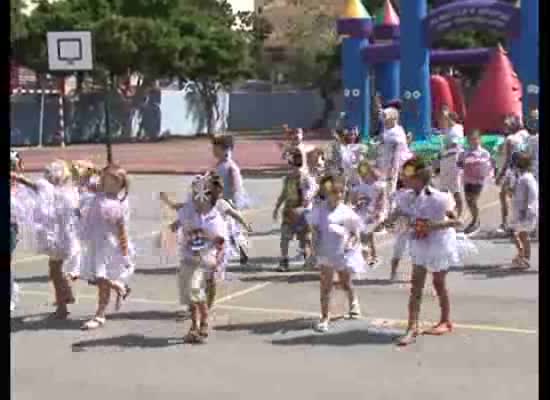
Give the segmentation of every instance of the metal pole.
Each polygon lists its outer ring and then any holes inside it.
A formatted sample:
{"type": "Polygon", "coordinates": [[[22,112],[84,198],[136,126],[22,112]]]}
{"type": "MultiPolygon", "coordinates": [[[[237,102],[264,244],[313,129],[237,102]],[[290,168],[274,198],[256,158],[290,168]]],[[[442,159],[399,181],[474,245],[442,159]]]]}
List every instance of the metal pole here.
{"type": "Polygon", "coordinates": [[[106,133],[105,141],[106,145],[107,159],[107,163],[110,164],[113,162],[112,153],[112,146],[111,139],[110,124],[109,103],[110,85],[110,81],[107,84],[107,90],[104,102],[105,125],[106,133]]]}
{"type": "Polygon", "coordinates": [[[41,91],[40,115],[39,118],[39,140],[38,147],[42,147],[43,145],[43,139],[44,117],[45,99],[45,95],[44,91],[41,91]]]}

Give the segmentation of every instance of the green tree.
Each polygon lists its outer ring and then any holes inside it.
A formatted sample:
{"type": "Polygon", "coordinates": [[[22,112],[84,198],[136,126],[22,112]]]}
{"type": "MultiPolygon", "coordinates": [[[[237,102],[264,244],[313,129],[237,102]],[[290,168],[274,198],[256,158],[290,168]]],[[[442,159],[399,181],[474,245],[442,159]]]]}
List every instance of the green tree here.
{"type": "Polygon", "coordinates": [[[26,32],[25,21],[25,17],[23,11],[26,6],[25,0],[10,0],[10,41],[12,44],[21,37],[25,36],[26,32]]]}

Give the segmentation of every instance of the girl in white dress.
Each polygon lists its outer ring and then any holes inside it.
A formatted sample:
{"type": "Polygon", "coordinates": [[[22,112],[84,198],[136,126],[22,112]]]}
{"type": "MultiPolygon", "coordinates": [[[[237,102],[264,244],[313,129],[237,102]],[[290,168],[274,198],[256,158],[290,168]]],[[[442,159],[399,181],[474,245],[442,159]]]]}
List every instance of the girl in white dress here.
{"type": "Polygon", "coordinates": [[[394,282],[397,278],[397,272],[401,259],[408,253],[411,237],[412,239],[412,231],[410,227],[414,217],[414,205],[416,198],[414,190],[402,187],[395,192],[394,201],[395,206],[386,222],[389,225],[394,225],[395,227],[393,231],[394,235],[394,243],[391,264],[391,269],[390,280],[394,282]]]}
{"type": "Polygon", "coordinates": [[[36,193],[36,206],[33,213],[34,231],[36,249],[39,254],[46,254],[49,258],[49,276],[54,286],[56,310],[51,316],[60,319],[66,319],[68,315],[68,304],[73,304],[75,300],[70,282],[71,276],[79,274],[81,253],[81,248],[78,236],[78,221],[77,217],[78,199],[77,189],[70,182],[70,171],[67,163],[58,159],[47,166],[44,177],[34,182],[20,175],[14,176],[17,181],[31,189],[36,193]]]}
{"type": "Polygon", "coordinates": [[[503,165],[496,178],[496,184],[501,186],[499,197],[501,205],[501,224],[497,231],[500,233],[508,233],[510,229],[508,225],[509,207],[509,199],[513,194],[514,180],[517,173],[515,163],[515,157],[518,153],[526,150],[527,146],[527,142],[530,135],[524,127],[520,117],[515,115],[510,115],[505,118],[505,133],[506,137],[504,146],[504,160],[503,165]]]}
{"type": "Polygon", "coordinates": [[[368,251],[363,251],[364,258],[368,265],[372,268],[378,264],[378,260],[374,238],[374,234],[381,226],[386,217],[386,202],[385,184],[380,175],[367,161],[363,161],[359,164],[358,173],[362,182],[352,189],[350,199],[355,211],[362,219],[364,229],[361,233],[361,244],[368,247],[368,251]]]}
{"type": "Polygon", "coordinates": [[[106,167],[102,172],[99,191],[85,207],[81,209],[82,238],[85,248],[82,264],[82,277],[98,287],[98,303],[95,316],[83,325],[81,329],[95,329],[104,325],[106,321],[106,311],[110,300],[111,292],[115,292],[117,299],[114,307],[119,310],[122,302],[128,295],[130,291],[126,284],[133,271],[133,261],[134,251],[129,239],[128,232],[127,208],[124,203],[128,194],[128,179],[126,171],[113,164],[106,167]]]}
{"type": "Polygon", "coordinates": [[[539,194],[537,181],[531,172],[531,168],[532,162],[529,154],[525,152],[517,155],[516,166],[518,174],[515,180],[514,190],[512,198],[512,219],[510,227],[514,232],[514,242],[518,252],[517,256],[513,260],[513,266],[520,269],[526,269],[530,268],[530,264],[531,248],[529,234],[536,230],[538,226],[538,212],[539,194]]]}
{"type": "Polygon", "coordinates": [[[457,208],[456,213],[458,218],[462,217],[463,208],[462,193],[462,169],[458,166],[460,156],[463,150],[463,149],[460,143],[461,139],[459,135],[449,136],[444,137],[445,142],[443,150],[441,154],[440,163],[439,190],[448,192],[452,194],[457,208]]]}
{"type": "Polygon", "coordinates": [[[410,253],[413,264],[413,268],[409,306],[409,313],[407,330],[404,336],[399,339],[398,344],[403,346],[413,343],[419,333],[419,316],[423,290],[428,272],[433,273],[433,286],[439,299],[441,314],[439,323],[424,333],[428,334],[441,335],[452,331],[453,327],[450,316],[450,300],[446,285],[446,277],[449,267],[461,264],[461,256],[455,230],[461,223],[454,214],[454,203],[451,196],[447,193],[439,191],[429,186],[432,173],[426,162],[420,159],[414,159],[404,163],[403,176],[405,186],[410,188],[415,192],[414,212],[413,237],[410,242],[410,253]]]}
{"type": "Polygon", "coordinates": [[[345,183],[341,177],[327,176],[320,182],[328,199],[317,205],[313,209],[310,222],[313,228],[314,251],[320,271],[321,318],[315,329],[321,332],[326,332],[329,328],[329,306],[333,283],[334,272],[338,273],[339,281],[348,295],[350,309],[349,318],[357,318],[360,314],[359,300],[353,288],[352,281],[352,274],[364,272],[365,264],[361,251],[360,234],[363,228],[360,216],[344,203],[345,183]]]}
{"type": "Polygon", "coordinates": [[[194,343],[201,342],[208,337],[208,318],[209,314],[207,282],[222,273],[227,263],[227,256],[226,241],[228,236],[227,227],[223,217],[216,208],[217,200],[212,193],[210,180],[205,176],[193,182],[193,194],[192,200],[185,203],[178,211],[177,221],[172,224],[172,230],[182,229],[182,238],[180,252],[181,259],[178,274],[180,304],[190,304],[192,325],[189,332],[185,338],[187,342],[194,343]]]}

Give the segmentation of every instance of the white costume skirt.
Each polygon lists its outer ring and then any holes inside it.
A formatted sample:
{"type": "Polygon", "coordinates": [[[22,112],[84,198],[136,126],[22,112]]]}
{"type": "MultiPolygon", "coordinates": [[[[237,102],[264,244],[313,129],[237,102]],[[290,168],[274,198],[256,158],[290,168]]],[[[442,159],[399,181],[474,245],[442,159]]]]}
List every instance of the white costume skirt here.
{"type": "Polygon", "coordinates": [[[118,241],[113,237],[104,240],[98,243],[90,242],[86,243],[85,247],[82,253],[81,266],[81,278],[93,282],[99,279],[103,279],[119,281],[126,283],[133,274],[135,269],[133,261],[135,254],[135,249],[131,243],[128,244],[130,265],[128,265],[128,259],[123,256],[118,241]]]}
{"type": "Polygon", "coordinates": [[[362,254],[360,246],[357,246],[352,249],[347,251],[342,256],[332,255],[319,255],[317,259],[318,265],[328,267],[336,271],[348,271],[354,274],[361,274],[365,272],[365,261],[362,254]]]}
{"type": "Polygon", "coordinates": [[[513,210],[513,217],[510,223],[510,227],[513,231],[518,232],[532,232],[536,230],[538,225],[538,215],[533,213],[529,213],[525,218],[521,219],[517,211],[513,210]]]}
{"type": "Polygon", "coordinates": [[[425,267],[429,272],[439,272],[446,271],[451,267],[461,266],[466,256],[477,253],[477,247],[463,234],[457,234],[454,228],[447,229],[433,232],[426,239],[418,239],[412,238],[410,241],[410,248],[409,252],[414,265],[425,267]]]}
{"type": "Polygon", "coordinates": [[[408,253],[410,244],[411,237],[411,233],[407,231],[408,232],[400,232],[395,235],[395,240],[394,242],[392,258],[395,259],[402,259],[404,255],[408,253]]]}

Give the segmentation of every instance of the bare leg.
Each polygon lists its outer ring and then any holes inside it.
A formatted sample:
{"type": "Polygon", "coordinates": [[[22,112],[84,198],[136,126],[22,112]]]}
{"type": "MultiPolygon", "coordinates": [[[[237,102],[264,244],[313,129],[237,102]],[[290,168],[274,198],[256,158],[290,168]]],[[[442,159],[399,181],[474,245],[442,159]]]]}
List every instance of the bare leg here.
{"type": "Polygon", "coordinates": [[[509,210],[508,197],[508,189],[507,185],[503,185],[499,194],[499,198],[501,206],[501,221],[503,226],[507,225],[509,210]]]}
{"type": "Polygon", "coordinates": [[[207,302],[206,302],[208,309],[211,309],[214,304],[217,290],[216,282],[217,281],[213,278],[207,280],[206,292],[207,294],[207,302]]]}
{"type": "Polygon", "coordinates": [[[441,272],[433,272],[433,286],[438,297],[441,311],[441,315],[439,323],[426,332],[426,334],[441,335],[452,331],[452,325],[450,317],[450,301],[448,291],[446,285],[446,281],[447,271],[441,272]]]}
{"type": "Polygon", "coordinates": [[[454,192],[454,199],[456,204],[456,208],[457,218],[461,218],[462,217],[463,209],[463,203],[462,196],[460,192],[456,192],[455,194],[454,192]]]}
{"type": "Polygon", "coordinates": [[[348,271],[338,271],[338,278],[343,289],[348,294],[348,298],[350,313],[351,318],[360,316],[360,308],[358,298],[355,291],[353,286],[351,273],[348,271]]]}
{"type": "Polygon", "coordinates": [[[391,263],[391,271],[390,280],[394,281],[397,277],[397,271],[399,266],[400,260],[401,259],[396,258],[392,258],[391,263]]]}
{"type": "Polygon", "coordinates": [[[421,307],[422,295],[425,284],[427,272],[423,266],[414,265],[413,268],[410,297],[409,296],[408,315],[409,313],[407,330],[404,336],[399,339],[398,344],[404,346],[412,343],[419,332],[419,316],[421,307]]]}
{"type": "Polygon", "coordinates": [[[321,267],[320,282],[320,294],[321,316],[321,320],[328,320],[329,316],[330,297],[333,286],[333,271],[331,268],[324,266],[321,267]]]}
{"type": "Polygon", "coordinates": [[[97,285],[98,287],[98,306],[96,312],[96,318],[106,318],[106,310],[108,305],[110,301],[111,289],[111,285],[109,281],[104,279],[99,280],[97,285]]]}
{"type": "Polygon", "coordinates": [[[523,250],[523,256],[526,260],[530,260],[531,256],[531,249],[530,240],[528,232],[519,232],[518,234],[523,250]]]}
{"type": "Polygon", "coordinates": [[[61,260],[54,260],[50,258],[49,263],[49,275],[53,285],[54,289],[56,305],[56,310],[53,316],[57,318],[65,319],[69,315],[67,304],[75,301],[72,292],[72,291],[67,279],[63,275],[62,269],[63,261],[61,260]]]}

